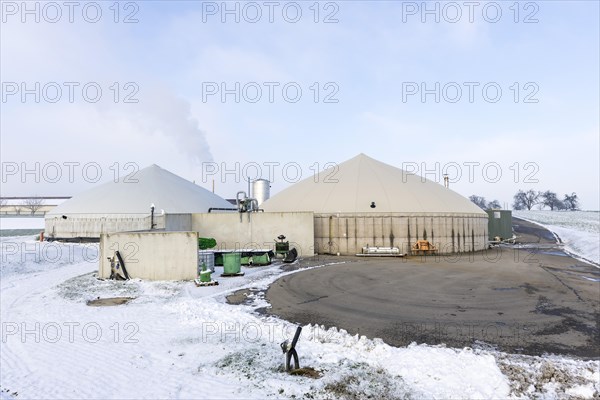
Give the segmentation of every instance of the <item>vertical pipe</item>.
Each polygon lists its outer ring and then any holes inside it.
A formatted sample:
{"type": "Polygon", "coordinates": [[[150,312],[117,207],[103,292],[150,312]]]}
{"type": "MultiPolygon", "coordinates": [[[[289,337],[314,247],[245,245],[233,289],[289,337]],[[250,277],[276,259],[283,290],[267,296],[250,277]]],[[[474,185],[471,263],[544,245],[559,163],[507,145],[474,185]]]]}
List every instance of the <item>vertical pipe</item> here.
{"type": "Polygon", "coordinates": [[[330,216],[329,219],[329,243],[328,241],[329,249],[329,253],[332,254],[333,235],[333,216],[330,216]]]}

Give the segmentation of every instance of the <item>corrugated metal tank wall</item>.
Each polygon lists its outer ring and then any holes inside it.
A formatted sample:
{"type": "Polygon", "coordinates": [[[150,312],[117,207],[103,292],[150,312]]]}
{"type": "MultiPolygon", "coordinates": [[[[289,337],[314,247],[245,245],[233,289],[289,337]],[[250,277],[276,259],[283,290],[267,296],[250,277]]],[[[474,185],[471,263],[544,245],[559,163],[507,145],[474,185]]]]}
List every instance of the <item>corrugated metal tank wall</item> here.
{"type": "Polygon", "coordinates": [[[438,247],[438,254],[448,254],[484,250],[487,246],[488,232],[488,219],[486,215],[474,214],[387,214],[383,215],[371,214],[319,214],[314,217],[315,225],[315,252],[336,254],[351,255],[361,252],[362,247],[368,246],[400,247],[401,252],[410,253],[410,246],[420,239],[428,240],[438,247]]]}

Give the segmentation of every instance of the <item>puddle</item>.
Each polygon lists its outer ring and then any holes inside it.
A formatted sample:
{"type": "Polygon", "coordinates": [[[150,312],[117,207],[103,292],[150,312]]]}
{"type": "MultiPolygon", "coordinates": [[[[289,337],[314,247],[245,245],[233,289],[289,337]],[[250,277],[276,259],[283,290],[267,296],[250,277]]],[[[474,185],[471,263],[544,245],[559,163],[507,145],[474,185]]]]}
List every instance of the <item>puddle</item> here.
{"type": "Polygon", "coordinates": [[[600,278],[593,278],[580,275],[580,277],[586,280],[588,280],[594,282],[600,282],[600,278]]]}
{"type": "Polygon", "coordinates": [[[569,257],[569,255],[564,252],[560,250],[550,250],[540,249],[536,251],[536,253],[555,256],[569,257]]]}

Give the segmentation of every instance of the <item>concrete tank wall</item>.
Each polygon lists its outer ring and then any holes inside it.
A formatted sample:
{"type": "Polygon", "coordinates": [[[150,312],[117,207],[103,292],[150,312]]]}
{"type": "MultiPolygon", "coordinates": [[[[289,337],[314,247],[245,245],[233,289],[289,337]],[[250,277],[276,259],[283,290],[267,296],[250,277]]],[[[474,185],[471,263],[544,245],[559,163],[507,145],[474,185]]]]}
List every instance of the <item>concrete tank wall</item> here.
{"type": "Polygon", "coordinates": [[[102,234],[100,238],[100,253],[99,276],[107,279],[110,275],[111,269],[108,257],[113,257],[117,249],[124,259],[125,266],[131,278],[137,278],[151,280],[190,280],[196,278],[198,262],[198,234],[194,232],[180,232],[148,231],[146,232],[123,232],[108,234],[102,234]]]}
{"type": "Polygon", "coordinates": [[[164,216],[165,220],[164,223],[164,227],[166,231],[192,231],[192,214],[186,213],[188,214],[167,214],[164,216]]]}
{"type": "Polygon", "coordinates": [[[487,247],[487,238],[488,220],[487,215],[473,214],[397,214],[317,214],[314,218],[315,240],[315,252],[322,253],[350,255],[356,254],[361,252],[362,247],[367,246],[399,247],[403,253],[410,253],[411,245],[418,240],[425,239],[437,246],[439,254],[445,254],[467,252],[482,250],[487,247]]]}
{"type": "MultiPolygon", "coordinates": [[[[148,214],[76,214],[74,215],[68,215],[66,220],[59,216],[47,216],[45,220],[45,235],[49,238],[93,238],[98,239],[102,233],[110,233],[126,231],[146,230],[150,228],[151,218],[148,214]]],[[[165,215],[155,215],[154,219],[155,229],[165,229],[165,215]]]]}
{"type": "MultiPolygon", "coordinates": [[[[58,216],[46,217],[45,222],[45,237],[62,239],[79,238],[98,239],[102,233],[110,233],[132,231],[150,230],[151,218],[148,214],[77,214],[67,216],[67,220],[58,216]]],[[[154,216],[155,229],[159,230],[174,231],[192,231],[191,214],[159,214],[154,216]]]]}
{"type": "Polygon", "coordinates": [[[300,256],[310,256],[314,255],[315,238],[314,233],[314,216],[312,212],[267,213],[259,212],[257,213],[212,213],[192,214],[192,230],[199,232],[199,237],[210,237],[215,238],[220,249],[260,248],[274,249],[275,239],[281,234],[285,235],[290,242],[290,248],[295,246],[300,256]]]}

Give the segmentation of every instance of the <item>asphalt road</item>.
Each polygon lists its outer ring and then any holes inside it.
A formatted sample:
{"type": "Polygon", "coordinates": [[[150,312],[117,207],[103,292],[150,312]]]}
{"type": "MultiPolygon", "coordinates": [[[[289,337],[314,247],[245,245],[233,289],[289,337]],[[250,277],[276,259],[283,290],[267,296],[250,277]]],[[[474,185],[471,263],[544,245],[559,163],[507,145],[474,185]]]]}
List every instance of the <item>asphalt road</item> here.
{"type": "Polygon", "coordinates": [[[412,342],[434,344],[444,343],[449,346],[458,347],[489,344],[508,352],[538,355],[546,352],[592,358],[600,358],[600,269],[573,259],[559,250],[549,232],[527,222],[515,219],[514,225],[521,242],[528,243],[524,249],[516,250],[510,247],[461,256],[357,259],[353,258],[332,258],[346,263],[299,272],[282,278],[272,284],[265,296],[272,306],[266,312],[300,324],[316,324],[340,328],[372,338],[380,338],[390,345],[404,346],[412,342]]]}

